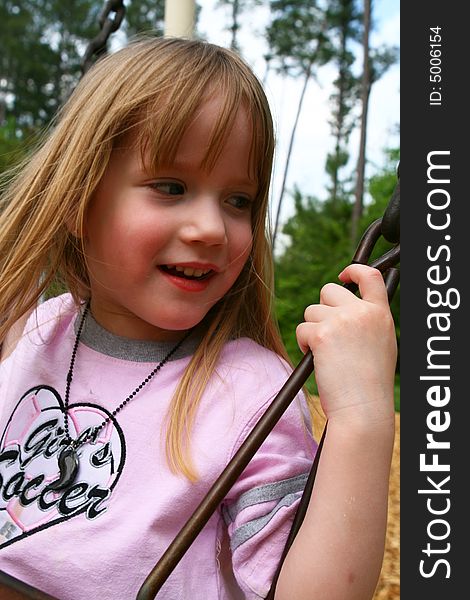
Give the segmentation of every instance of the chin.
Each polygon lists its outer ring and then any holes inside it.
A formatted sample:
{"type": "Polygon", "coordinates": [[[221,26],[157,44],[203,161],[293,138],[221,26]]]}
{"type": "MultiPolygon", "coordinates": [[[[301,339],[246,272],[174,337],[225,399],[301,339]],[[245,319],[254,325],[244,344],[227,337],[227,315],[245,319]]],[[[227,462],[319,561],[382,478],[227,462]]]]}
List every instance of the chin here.
{"type": "Polygon", "coordinates": [[[203,319],[204,319],[205,315],[201,316],[200,318],[196,317],[190,318],[182,318],[180,314],[179,316],[173,319],[170,318],[160,322],[163,324],[161,326],[157,324],[157,327],[167,331],[185,331],[193,328],[200,324],[203,319]]]}

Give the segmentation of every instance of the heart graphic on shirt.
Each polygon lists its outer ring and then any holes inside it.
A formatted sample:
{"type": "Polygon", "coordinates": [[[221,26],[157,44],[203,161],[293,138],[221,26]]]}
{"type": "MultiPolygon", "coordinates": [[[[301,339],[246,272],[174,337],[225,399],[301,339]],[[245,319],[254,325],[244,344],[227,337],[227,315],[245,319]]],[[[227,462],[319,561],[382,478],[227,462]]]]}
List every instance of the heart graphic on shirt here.
{"type": "Polygon", "coordinates": [[[3,432],[0,443],[0,548],[41,530],[83,513],[89,518],[94,519],[106,510],[107,501],[122,472],[125,460],[125,443],[123,433],[115,418],[103,408],[90,403],[78,403],[69,406],[68,421],[70,436],[75,439],[85,435],[87,431],[102,424],[105,419],[110,419],[92,442],[87,442],[78,449],[79,467],[76,479],[70,487],[59,491],[48,490],[48,486],[59,478],[58,456],[65,442],[64,415],[64,403],[56,390],[47,386],[38,386],[25,393],[16,406],[3,432]]]}

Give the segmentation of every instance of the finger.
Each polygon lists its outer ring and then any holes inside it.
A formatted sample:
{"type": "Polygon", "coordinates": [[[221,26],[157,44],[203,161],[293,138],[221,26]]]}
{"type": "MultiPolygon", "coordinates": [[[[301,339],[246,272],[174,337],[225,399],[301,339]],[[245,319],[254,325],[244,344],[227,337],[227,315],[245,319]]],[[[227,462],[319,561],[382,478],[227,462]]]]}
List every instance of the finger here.
{"type": "Polygon", "coordinates": [[[310,322],[315,322],[317,323],[325,319],[331,311],[332,307],[324,304],[312,304],[307,307],[304,312],[304,317],[305,321],[310,322]]]}
{"type": "Polygon", "coordinates": [[[358,264],[348,265],[338,276],[343,283],[355,282],[358,285],[360,294],[362,299],[374,303],[388,305],[388,296],[382,274],[376,269],[367,265],[358,264]]]}
{"type": "Polygon", "coordinates": [[[309,344],[309,340],[311,341],[313,335],[315,330],[316,324],[303,322],[297,326],[296,330],[296,334],[297,342],[301,351],[305,354],[310,348],[309,344]]]}
{"type": "Polygon", "coordinates": [[[357,301],[358,299],[355,294],[339,284],[331,283],[327,283],[320,289],[320,303],[327,306],[336,307],[348,303],[357,301]]]}

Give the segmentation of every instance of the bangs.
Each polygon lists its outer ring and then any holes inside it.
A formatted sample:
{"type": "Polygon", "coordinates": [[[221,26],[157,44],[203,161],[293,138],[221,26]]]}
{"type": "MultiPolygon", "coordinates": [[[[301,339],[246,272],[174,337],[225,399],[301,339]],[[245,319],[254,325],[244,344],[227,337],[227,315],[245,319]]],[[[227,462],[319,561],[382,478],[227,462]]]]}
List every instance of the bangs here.
{"type": "Polygon", "coordinates": [[[244,109],[251,124],[252,136],[248,159],[249,175],[258,185],[257,196],[253,205],[252,220],[254,229],[265,219],[275,142],[272,119],[268,101],[261,84],[248,65],[237,55],[231,51],[216,45],[176,38],[149,38],[139,40],[98,61],[87,73],[80,82],[62,114],[54,151],[62,165],[73,164],[70,156],[74,153],[76,169],[70,176],[76,188],[78,181],[84,193],[80,194],[79,209],[75,198],[72,209],[78,220],[85,212],[94,190],[106,167],[113,149],[129,146],[140,153],[143,166],[151,173],[165,164],[174,161],[180,143],[189,124],[196,119],[203,103],[215,95],[219,99],[214,128],[201,167],[211,171],[231,133],[239,109],[244,109]]]}
{"type": "Polygon", "coordinates": [[[202,104],[213,96],[219,97],[223,94],[218,115],[202,162],[201,167],[209,171],[214,167],[232,130],[235,119],[240,109],[246,110],[252,132],[252,138],[249,156],[250,177],[260,183],[271,168],[271,161],[268,149],[270,145],[270,131],[253,109],[253,105],[239,95],[231,93],[233,88],[228,87],[227,90],[205,91],[198,97],[186,97],[180,102],[165,98],[157,107],[147,107],[146,114],[135,123],[135,144],[140,150],[143,163],[150,172],[160,166],[174,161],[182,138],[190,123],[196,119],[202,104]]]}
{"type": "Polygon", "coordinates": [[[250,176],[258,182],[258,191],[264,195],[269,187],[274,149],[273,126],[268,104],[261,85],[241,59],[234,60],[233,54],[228,55],[225,49],[214,46],[201,46],[205,51],[203,55],[188,54],[177,61],[173,55],[172,73],[167,75],[164,82],[160,81],[158,88],[147,94],[145,101],[134,107],[128,121],[127,134],[132,133],[133,146],[139,150],[145,168],[150,172],[175,159],[179,144],[189,124],[196,119],[203,103],[215,96],[221,100],[208,147],[201,166],[209,171],[215,164],[232,130],[239,109],[245,110],[252,129],[252,139],[249,158],[250,176]]]}

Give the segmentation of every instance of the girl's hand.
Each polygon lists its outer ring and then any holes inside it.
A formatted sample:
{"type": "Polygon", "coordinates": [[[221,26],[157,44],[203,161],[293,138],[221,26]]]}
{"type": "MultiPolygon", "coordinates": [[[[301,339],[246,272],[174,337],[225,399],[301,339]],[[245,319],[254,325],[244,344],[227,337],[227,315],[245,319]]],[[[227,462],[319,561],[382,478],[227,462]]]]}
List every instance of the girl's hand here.
{"type": "Polygon", "coordinates": [[[344,283],[355,282],[359,285],[360,298],[338,284],[329,283],[322,288],[320,295],[320,304],[308,306],[304,314],[305,321],[297,327],[297,342],[304,353],[309,347],[314,355],[316,381],[323,409],[329,421],[351,427],[355,424],[368,427],[393,419],[393,386],[397,353],[394,323],[390,312],[386,289],[380,271],[365,265],[351,265],[341,272],[338,278],[344,283]]]}

